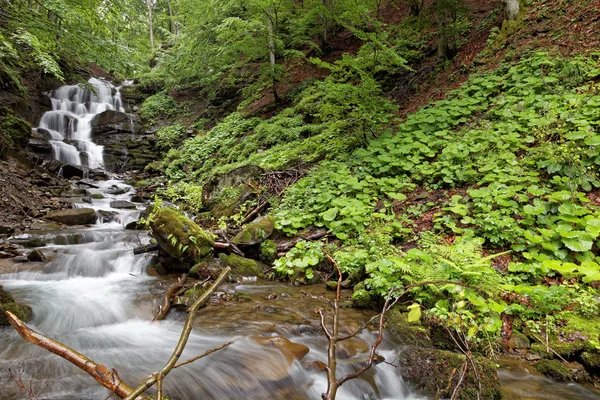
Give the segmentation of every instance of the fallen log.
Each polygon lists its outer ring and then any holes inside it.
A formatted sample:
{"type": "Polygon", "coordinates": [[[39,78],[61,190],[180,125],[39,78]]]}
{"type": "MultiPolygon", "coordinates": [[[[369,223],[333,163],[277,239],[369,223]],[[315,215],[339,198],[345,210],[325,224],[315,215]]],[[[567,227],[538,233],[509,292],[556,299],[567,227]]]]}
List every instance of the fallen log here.
{"type": "Polygon", "coordinates": [[[173,298],[177,295],[184,286],[187,280],[187,274],[183,274],[177,281],[177,282],[169,287],[166,292],[159,307],[158,311],[154,317],[153,321],[159,321],[164,319],[168,313],[170,309],[173,298]]]}
{"type": "Polygon", "coordinates": [[[295,246],[299,242],[304,240],[309,241],[316,240],[324,237],[328,235],[327,230],[317,230],[317,231],[304,235],[300,236],[284,242],[277,244],[276,248],[278,252],[284,252],[290,249],[295,246]]]}
{"type": "MultiPolygon", "coordinates": [[[[90,375],[100,384],[122,399],[128,397],[133,393],[133,389],[124,383],[119,377],[115,369],[110,370],[103,365],[98,364],[83,355],[63,344],[47,337],[29,328],[17,317],[13,314],[7,311],[6,314],[10,323],[20,336],[27,341],[45,349],[57,355],[70,362],[90,375]]],[[[148,396],[141,393],[136,395],[133,399],[151,400],[148,396]]]]}
{"type": "Polygon", "coordinates": [[[150,244],[138,247],[133,249],[133,255],[137,255],[150,252],[155,251],[159,249],[159,245],[156,243],[152,243],[154,244],[150,244]]]}

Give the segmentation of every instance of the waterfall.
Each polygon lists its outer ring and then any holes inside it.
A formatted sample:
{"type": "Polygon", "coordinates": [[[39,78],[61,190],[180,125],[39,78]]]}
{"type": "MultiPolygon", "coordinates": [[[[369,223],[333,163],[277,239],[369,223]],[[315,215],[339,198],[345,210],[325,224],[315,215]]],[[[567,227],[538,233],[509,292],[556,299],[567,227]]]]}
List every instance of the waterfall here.
{"type": "Polygon", "coordinates": [[[67,85],[49,93],[52,104],[52,111],[48,111],[42,116],[38,130],[49,133],[54,158],[75,165],[81,165],[93,168],[99,168],[103,166],[103,146],[96,145],[92,140],[92,133],[91,122],[94,116],[107,110],[124,112],[123,106],[119,89],[108,82],[94,78],[91,78],[88,82],[94,89],[93,91],[78,85],[67,85]]]}

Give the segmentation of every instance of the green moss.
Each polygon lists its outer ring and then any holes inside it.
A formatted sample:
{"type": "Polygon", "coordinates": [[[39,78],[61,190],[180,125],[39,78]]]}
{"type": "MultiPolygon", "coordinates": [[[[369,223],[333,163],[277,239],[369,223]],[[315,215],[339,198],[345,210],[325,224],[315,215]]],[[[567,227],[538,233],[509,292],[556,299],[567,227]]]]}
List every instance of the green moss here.
{"type": "Polygon", "coordinates": [[[228,255],[222,253],[219,255],[219,259],[223,265],[231,267],[233,275],[248,276],[263,276],[263,270],[260,264],[253,260],[245,258],[239,256],[234,254],[228,255]]]}
{"type": "Polygon", "coordinates": [[[28,322],[32,319],[33,313],[31,307],[24,305],[20,305],[13,302],[9,303],[0,304],[0,326],[11,326],[5,313],[7,311],[12,313],[24,322],[28,322]]]}
{"type": "Polygon", "coordinates": [[[511,337],[508,343],[508,346],[512,349],[529,349],[531,346],[530,342],[526,335],[516,330],[513,330],[511,337]]]}
{"type": "Polygon", "coordinates": [[[90,197],[93,199],[104,199],[104,196],[102,194],[98,193],[94,193],[93,195],[92,193],[90,197]]]}
{"type": "Polygon", "coordinates": [[[195,285],[194,287],[185,291],[184,296],[191,300],[192,302],[196,300],[202,296],[206,291],[207,290],[203,287],[199,285],[195,285]]]}
{"type": "Polygon", "coordinates": [[[239,302],[248,302],[252,301],[252,299],[248,293],[244,292],[235,292],[234,296],[233,294],[233,299],[239,302]]]}
{"type": "Polygon", "coordinates": [[[273,234],[275,219],[271,216],[263,216],[246,225],[239,234],[235,236],[232,240],[233,243],[243,245],[252,245],[261,243],[273,234]]]}
{"type": "MultiPolygon", "coordinates": [[[[462,374],[457,371],[462,371],[467,358],[462,354],[429,348],[423,348],[415,346],[407,349],[400,354],[399,363],[402,369],[403,378],[413,385],[416,389],[424,394],[438,398],[451,398],[453,390],[458,386],[462,374]]],[[[473,400],[477,399],[496,400],[502,398],[502,391],[494,363],[482,357],[474,357],[473,360],[477,367],[477,372],[472,368],[468,368],[459,388],[456,398],[463,400],[473,400]]]]}
{"type": "Polygon", "coordinates": [[[14,299],[12,295],[8,292],[2,289],[4,288],[0,285],[0,304],[10,303],[14,303],[14,299]]]}
{"type": "Polygon", "coordinates": [[[541,373],[557,381],[570,381],[572,378],[572,372],[567,366],[562,363],[560,361],[544,359],[539,361],[536,365],[536,369],[541,373]]]}
{"type": "Polygon", "coordinates": [[[402,312],[398,308],[391,310],[386,314],[386,329],[399,340],[402,345],[414,345],[426,347],[431,346],[431,341],[428,336],[427,329],[422,326],[409,323],[407,319],[407,314],[402,312]]]}
{"type": "Polygon", "coordinates": [[[218,197],[216,202],[211,211],[211,215],[214,219],[218,219],[222,217],[229,217],[234,214],[238,206],[240,206],[243,201],[251,190],[247,185],[241,185],[237,187],[225,187],[218,197]]]}
{"type": "Polygon", "coordinates": [[[31,134],[32,128],[28,122],[14,114],[13,111],[5,107],[0,107],[0,136],[3,136],[9,145],[15,146],[24,147],[27,143],[31,134]]]}
{"type": "Polygon", "coordinates": [[[265,262],[270,263],[276,259],[277,255],[277,247],[276,243],[272,240],[266,240],[261,243],[259,248],[260,250],[260,259],[265,262]]]}
{"type": "Polygon", "coordinates": [[[364,282],[361,282],[354,287],[354,291],[352,297],[353,302],[355,307],[360,308],[369,308],[373,307],[373,297],[369,291],[367,291],[364,282]]]}
{"type": "Polygon", "coordinates": [[[596,352],[593,352],[587,351],[582,353],[580,358],[581,358],[582,363],[584,364],[586,368],[594,370],[600,370],[600,354],[596,352]]]}
{"type": "Polygon", "coordinates": [[[327,281],[326,284],[327,289],[332,291],[336,291],[337,290],[338,282],[336,281],[327,281]]]}
{"type": "Polygon", "coordinates": [[[194,264],[202,258],[212,253],[214,244],[214,240],[211,234],[205,231],[187,217],[178,213],[175,209],[169,208],[162,208],[155,213],[151,219],[150,224],[153,234],[161,248],[171,256],[187,264],[194,264]]]}
{"type": "MultiPolygon", "coordinates": [[[[574,358],[577,354],[581,352],[586,348],[587,342],[583,340],[579,339],[572,342],[563,342],[553,339],[548,342],[549,347],[557,353],[562,357],[566,359],[570,359],[574,358]]],[[[536,343],[531,344],[531,352],[539,354],[547,358],[554,358],[555,356],[554,352],[547,350],[546,344],[536,343]]]]}

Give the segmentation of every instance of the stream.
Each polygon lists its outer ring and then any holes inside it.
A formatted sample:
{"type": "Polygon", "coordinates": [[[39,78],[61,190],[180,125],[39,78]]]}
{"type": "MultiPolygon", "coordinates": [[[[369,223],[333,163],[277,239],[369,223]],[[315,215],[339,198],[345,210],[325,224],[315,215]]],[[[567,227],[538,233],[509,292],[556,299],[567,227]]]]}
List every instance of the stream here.
{"type": "MultiPolygon", "coordinates": [[[[0,260],[0,285],[13,294],[16,302],[32,306],[34,316],[28,326],[75,349],[98,363],[117,370],[122,380],[132,386],[162,367],[176,346],[186,314],[173,308],[165,321],[151,322],[165,289],[175,281],[176,276],[148,276],[145,269],[151,262],[151,255],[134,255],[132,249],[150,242],[147,232],[124,229],[126,223],[137,220],[144,204],[129,210],[111,208],[111,201],[132,199],[133,189],[122,180],[93,181],[86,195],[103,195],[74,206],[113,212],[113,220],[99,219],[95,225],[27,234],[11,238],[14,243],[44,242],[43,246],[30,248],[40,250],[48,260],[41,263],[9,258],[0,260]]],[[[229,341],[234,344],[203,359],[174,370],[165,380],[164,389],[174,400],[201,399],[320,399],[327,386],[325,373],[308,367],[304,363],[326,359],[327,341],[320,330],[316,308],[326,308],[334,294],[321,285],[301,287],[259,280],[255,282],[229,283],[222,285],[206,307],[199,311],[194,329],[180,361],[188,359],[229,341]],[[310,347],[310,351],[302,361],[288,359],[281,351],[259,344],[256,338],[276,335],[310,347]],[[253,301],[239,302],[232,299],[234,292],[246,292],[253,301]]],[[[106,399],[110,394],[85,373],[59,357],[21,339],[11,327],[0,328],[0,398],[4,400],[28,398],[12,380],[10,371],[31,386],[40,399],[106,399]]],[[[117,90],[105,82],[95,80],[89,82],[98,89],[96,98],[77,87],[64,87],[52,93],[53,110],[43,117],[39,128],[49,132],[56,158],[94,167],[102,167],[102,148],[92,143],[89,122],[99,110],[122,108],[117,90]]],[[[556,383],[513,364],[499,371],[507,399],[600,399],[598,395],[580,385],[556,383]]],[[[398,367],[381,362],[358,379],[348,381],[338,392],[338,399],[424,399],[404,382],[398,367]]],[[[373,316],[374,312],[344,308],[341,312],[341,326],[349,330],[373,316]]],[[[377,352],[391,364],[403,347],[387,334],[377,352]]],[[[368,356],[363,353],[347,360],[339,359],[338,376],[355,370],[368,356]]],[[[357,345],[374,343],[377,334],[365,329],[356,340],[357,345]]]]}

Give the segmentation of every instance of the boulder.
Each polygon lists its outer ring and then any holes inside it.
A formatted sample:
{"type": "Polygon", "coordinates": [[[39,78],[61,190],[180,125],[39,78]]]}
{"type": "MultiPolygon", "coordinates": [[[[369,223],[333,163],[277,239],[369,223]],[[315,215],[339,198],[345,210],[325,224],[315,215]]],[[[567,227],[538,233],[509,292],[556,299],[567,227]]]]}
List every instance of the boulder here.
{"type": "Polygon", "coordinates": [[[214,240],[211,234],[205,231],[188,218],[180,214],[174,208],[162,208],[155,213],[150,222],[150,226],[153,235],[162,250],[170,256],[190,266],[194,265],[201,259],[211,254],[213,250],[214,240]]]}
{"type": "Polygon", "coordinates": [[[53,153],[53,148],[47,137],[38,132],[34,130],[32,133],[28,143],[28,148],[39,155],[50,158],[53,153]]]}
{"type": "MultiPolygon", "coordinates": [[[[442,398],[450,398],[458,385],[466,359],[465,355],[453,352],[429,348],[424,348],[409,346],[399,355],[398,362],[403,378],[422,394],[442,398]]],[[[480,399],[493,400],[500,400],[503,395],[495,364],[491,361],[481,357],[472,357],[477,369],[476,373],[470,364],[456,395],[455,399],[470,400],[480,399]]]]}
{"type": "Polygon", "coordinates": [[[510,338],[507,344],[509,349],[519,350],[524,349],[529,349],[531,346],[529,339],[522,333],[514,329],[510,338]]]}
{"type": "Polygon", "coordinates": [[[27,259],[32,262],[43,262],[47,261],[47,259],[45,255],[39,250],[35,249],[28,254],[27,259]]]}
{"type": "Polygon", "coordinates": [[[7,223],[0,223],[0,234],[10,234],[14,232],[15,230],[14,226],[11,225],[7,223]]]}
{"type": "Polygon", "coordinates": [[[541,359],[536,365],[536,369],[541,373],[556,381],[563,382],[575,381],[581,383],[587,382],[591,381],[590,377],[582,365],[575,362],[567,363],[569,364],[563,363],[557,360],[541,359]]]}
{"type": "MultiPolygon", "coordinates": [[[[227,208],[233,208],[242,203],[252,191],[252,187],[247,184],[250,183],[256,186],[259,182],[260,178],[264,173],[263,169],[254,165],[246,165],[238,168],[227,173],[214,175],[203,187],[202,194],[202,202],[205,207],[212,209],[221,204],[225,198],[233,199],[235,197],[235,202],[227,208]],[[236,197],[228,193],[226,197],[223,192],[231,192],[234,190],[240,193],[236,197]]],[[[220,213],[223,215],[228,210],[224,210],[220,213]]]]}
{"type": "Polygon", "coordinates": [[[139,118],[135,115],[112,110],[107,110],[95,116],[91,122],[92,131],[93,135],[112,134],[128,133],[137,134],[141,133],[142,126],[139,118]]]}
{"type": "Polygon", "coordinates": [[[45,218],[52,221],[68,225],[79,225],[92,224],[96,222],[97,218],[95,210],[90,208],[76,208],[72,209],[53,211],[47,214],[45,218]]]}
{"type": "Polygon", "coordinates": [[[259,244],[269,238],[273,234],[275,219],[271,216],[264,216],[256,219],[244,227],[241,232],[236,235],[232,240],[233,243],[237,245],[254,245],[259,244]]]}
{"type": "Polygon", "coordinates": [[[263,269],[261,264],[253,260],[249,259],[233,254],[227,255],[223,253],[219,255],[219,259],[222,265],[231,267],[232,275],[237,276],[262,276],[263,272],[263,269]]]}
{"type": "Polygon", "coordinates": [[[427,329],[418,324],[412,324],[408,322],[407,313],[403,313],[399,309],[395,308],[386,313],[385,320],[385,328],[404,345],[411,345],[428,347],[431,346],[431,339],[429,338],[427,329]]]}
{"type": "Polygon", "coordinates": [[[116,200],[118,201],[113,201],[109,204],[111,208],[124,209],[136,209],[137,205],[128,201],[116,200]]]}
{"type": "Polygon", "coordinates": [[[115,211],[103,210],[98,210],[98,213],[102,222],[104,223],[113,222],[118,222],[119,220],[119,213],[115,211]]]}
{"type": "Polygon", "coordinates": [[[33,313],[31,307],[24,305],[20,305],[13,302],[7,303],[0,304],[0,327],[5,326],[11,326],[5,313],[6,311],[10,312],[16,316],[24,322],[28,322],[32,319],[33,313]]]}
{"type": "Polygon", "coordinates": [[[309,348],[302,344],[296,343],[291,341],[286,338],[280,336],[262,337],[255,336],[250,338],[262,346],[274,348],[281,352],[286,358],[290,363],[294,360],[300,360],[306,356],[309,352],[309,348]]]}
{"type": "Polygon", "coordinates": [[[74,177],[83,178],[88,174],[88,170],[86,167],[77,165],[68,164],[64,164],[59,168],[58,173],[61,176],[67,179],[70,179],[74,177]]]}
{"type": "Polygon", "coordinates": [[[12,295],[8,292],[3,289],[3,286],[0,285],[0,304],[10,303],[14,303],[14,299],[12,295]]]}

